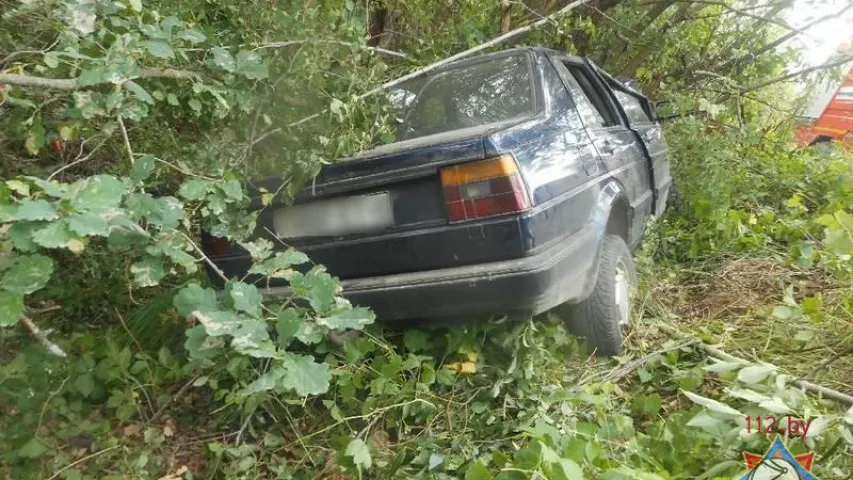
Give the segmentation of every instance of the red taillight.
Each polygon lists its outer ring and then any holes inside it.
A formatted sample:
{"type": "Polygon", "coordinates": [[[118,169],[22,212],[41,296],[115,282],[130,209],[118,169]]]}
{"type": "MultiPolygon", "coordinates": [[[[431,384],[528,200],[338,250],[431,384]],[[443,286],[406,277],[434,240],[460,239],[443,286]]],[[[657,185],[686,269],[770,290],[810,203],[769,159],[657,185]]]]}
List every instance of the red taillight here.
{"type": "Polygon", "coordinates": [[[444,168],[440,172],[449,221],[456,222],[489,217],[523,211],[530,207],[530,201],[520,177],[517,166],[513,158],[507,154],[496,158],[444,168]]]}

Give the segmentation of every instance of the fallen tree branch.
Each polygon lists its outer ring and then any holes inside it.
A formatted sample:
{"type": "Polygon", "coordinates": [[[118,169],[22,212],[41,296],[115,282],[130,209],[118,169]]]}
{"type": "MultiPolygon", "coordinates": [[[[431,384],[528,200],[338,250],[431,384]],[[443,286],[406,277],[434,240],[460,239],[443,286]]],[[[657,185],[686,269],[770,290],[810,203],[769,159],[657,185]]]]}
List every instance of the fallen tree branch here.
{"type": "Polygon", "coordinates": [[[848,56],[835,61],[804,69],[772,79],[742,88],[739,93],[743,94],[766,87],[767,86],[782,82],[817,71],[833,68],[853,61],[853,56],[848,56]]]}
{"type": "MultiPolygon", "coordinates": [[[[112,82],[104,81],[94,84],[83,86],[78,85],[78,79],[56,79],[20,74],[14,74],[0,73],[0,84],[7,84],[20,86],[72,91],[96,85],[107,84],[112,82]]],[[[193,72],[173,69],[142,69],[138,74],[128,79],[167,78],[182,80],[191,80],[199,77],[199,75],[193,72]]]]}
{"type": "MultiPolygon", "coordinates": [[[[402,83],[429,73],[453,62],[470,56],[526,34],[538,27],[548,23],[576,8],[587,3],[592,0],[576,0],[557,11],[526,26],[510,31],[484,43],[446,58],[410,73],[384,83],[358,96],[357,99],[361,100],[387,90],[402,83]]],[[[279,127],[266,132],[254,140],[250,145],[254,145],[271,135],[280,133],[286,128],[292,128],[319,117],[324,111],[313,114],[291,123],[283,127],[279,127]]]]}
{"type": "Polygon", "coordinates": [[[270,48],[282,48],[295,45],[314,44],[327,44],[354,47],[367,50],[377,54],[379,54],[401,58],[408,58],[408,54],[383,48],[364,45],[338,40],[323,40],[311,39],[309,40],[294,40],[278,42],[258,43],[251,44],[255,50],[270,48]]]}
{"type": "Polygon", "coordinates": [[[615,382],[628,375],[638,369],[642,367],[650,361],[655,359],[669,352],[681,349],[687,347],[691,347],[700,342],[697,340],[691,339],[674,346],[654,351],[644,356],[627,363],[613,370],[606,375],[602,377],[601,381],[611,383],[615,382]]]}
{"type": "MultiPolygon", "coordinates": [[[[792,384],[800,388],[805,391],[815,394],[820,397],[827,398],[853,407],[853,396],[804,380],[793,380],[792,384]]],[[[701,342],[697,342],[695,346],[710,356],[723,361],[740,363],[748,365],[755,363],[728,353],[714,346],[701,342]]],[[[695,339],[690,335],[670,326],[662,323],[657,326],[670,333],[676,336],[689,339],[695,339]]],[[[771,364],[766,365],[779,369],[771,364]]]]}
{"type": "Polygon", "coordinates": [[[49,340],[44,332],[30,318],[23,314],[20,319],[21,323],[25,326],[46,350],[53,355],[63,358],[67,358],[67,354],[57,345],[49,340]]]}

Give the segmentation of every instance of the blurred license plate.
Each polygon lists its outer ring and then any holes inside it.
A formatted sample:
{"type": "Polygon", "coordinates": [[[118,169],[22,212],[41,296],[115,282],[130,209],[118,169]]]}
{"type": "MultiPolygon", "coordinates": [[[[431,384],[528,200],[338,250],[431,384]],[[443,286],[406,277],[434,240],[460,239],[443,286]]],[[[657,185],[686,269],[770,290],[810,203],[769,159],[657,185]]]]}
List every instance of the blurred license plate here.
{"type": "Polygon", "coordinates": [[[292,238],[316,236],[337,236],[356,233],[364,233],[381,230],[393,224],[393,211],[389,194],[384,191],[376,194],[352,196],[314,202],[282,208],[276,211],[273,216],[273,224],[277,237],[292,238]]]}

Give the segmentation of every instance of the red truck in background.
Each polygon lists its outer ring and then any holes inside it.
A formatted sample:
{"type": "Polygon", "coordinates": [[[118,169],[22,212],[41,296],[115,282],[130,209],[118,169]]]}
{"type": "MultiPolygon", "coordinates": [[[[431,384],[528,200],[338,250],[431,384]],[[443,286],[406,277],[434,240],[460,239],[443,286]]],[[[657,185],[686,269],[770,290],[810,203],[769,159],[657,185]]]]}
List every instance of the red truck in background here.
{"type": "Polygon", "coordinates": [[[853,147],[853,68],[851,68],[843,79],[837,80],[825,79],[813,90],[813,95],[802,114],[800,120],[802,124],[798,126],[795,137],[798,142],[807,145],[837,141],[853,147]]]}

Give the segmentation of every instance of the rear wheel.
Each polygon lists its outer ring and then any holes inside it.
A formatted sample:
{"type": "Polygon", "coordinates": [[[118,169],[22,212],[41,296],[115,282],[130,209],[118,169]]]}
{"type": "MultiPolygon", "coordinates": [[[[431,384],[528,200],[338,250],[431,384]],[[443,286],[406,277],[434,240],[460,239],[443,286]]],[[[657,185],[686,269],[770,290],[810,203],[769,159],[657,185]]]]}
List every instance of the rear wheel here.
{"type": "Polygon", "coordinates": [[[637,284],[635,267],[628,246],[620,236],[611,234],[605,237],[600,259],[598,275],[593,291],[588,298],[577,304],[567,304],[559,307],[559,313],[565,320],[570,331],[585,338],[600,356],[610,356],[619,354],[622,348],[623,332],[629,326],[631,317],[631,301],[637,284]]]}

